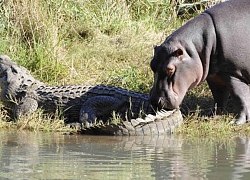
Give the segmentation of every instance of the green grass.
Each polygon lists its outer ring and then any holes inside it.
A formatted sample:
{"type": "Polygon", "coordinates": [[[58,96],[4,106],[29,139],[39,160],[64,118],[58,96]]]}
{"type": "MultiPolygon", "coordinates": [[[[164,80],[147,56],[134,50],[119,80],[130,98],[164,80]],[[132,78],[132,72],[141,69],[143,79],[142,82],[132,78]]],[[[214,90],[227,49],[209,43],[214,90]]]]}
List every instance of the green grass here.
{"type": "MultiPolygon", "coordinates": [[[[91,0],[82,1],[66,0],[54,0],[46,1],[40,0],[34,1],[22,0],[20,1],[4,1],[1,5],[1,27],[3,27],[0,32],[4,46],[0,48],[1,53],[9,54],[13,59],[33,72],[36,77],[43,81],[53,84],[57,83],[60,84],[88,83],[93,84],[100,83],[117,85],[122,86],[122,84],[116,81],[114,76],[123,76],[123,73],[131,69],[136,68],[136,78],[141,80],[146,84],[152,83],[148,80],[153,78],[141,78],[140,75],[149,70],[149,62],[152,56],[152,48],[153,44],[162,42],[166,31],[171,31],[180,26],[179,20],[173,18],[172,4],[146,1],[104,0],[97,1],[91,0]]],[[[130,81],[134,81],[134,74],[128,74],[130,81]]],[[[126,88],[133,89],[133,83],[128,82],[132,87],[125,85],[126,88]]]]}
{"type": "Polygon", "coordinates": [[[183,126],[177,129],[176,133],[181,134],[185,134],[187,138],[188,137],[207,137],[215,139],[218,139],[228,137],[233,137],[240,134],[249,134],[250,132],[250,128],[249,124],[245,124],[240,126],[236,126],[229,123],[234,120],[234,119],[232,115],[224,115],[214,118],[215,117],[210,117],[198,116],[194,114],[192,114],[185,118],[183,126]]]}
{"type": "MultiPolygon", "coordinates": [[[[193,14],[184,13],[180,16],[177,14],[182,10],[176,4],[167,0],[165,1],[157,0],[153,1],[149,0],[97,0],[38,0],[34,1],[26,0],[20,0],[18,1],[0,1],[0,37],[1,43],[0,50],[0,54],[7,54],[15,61],[30,70],[33,76],[42,81],[50,85],[85,84],[101,84],[119,86],[130,90],[148,93],[153,83],[153,75],[150,69],[149,64],[153,56],[153,45],[158,45],[163,42],[165,38],[189,19],[203,11],[207,7],[195,8],[193,14]]],[[[179,132],[197,136],[211,135],[211,133],[218,133],[227,135],[232,132],[243,132],[248,131],[248,126],[244,130],[227,125],[230,116],[221,117],[220,120],[216,120],[197,115],[196,111],[198,103],[200,111],[208,111],[212,106],[212,97],[206,83],[190,91],[189,91],[182,104],[182,110],[185,117],[185,122],[183,127],[179,132]]],[[[10,127],[14,126],[20,129],[55,131],[60,130],[63,128],[60,118],[53,120],[50,116],[45,117],[39,112],[28,119],[16,122],[8,122],[8,116],[3,109],[0,114],[0,127],[10,127]]]]}

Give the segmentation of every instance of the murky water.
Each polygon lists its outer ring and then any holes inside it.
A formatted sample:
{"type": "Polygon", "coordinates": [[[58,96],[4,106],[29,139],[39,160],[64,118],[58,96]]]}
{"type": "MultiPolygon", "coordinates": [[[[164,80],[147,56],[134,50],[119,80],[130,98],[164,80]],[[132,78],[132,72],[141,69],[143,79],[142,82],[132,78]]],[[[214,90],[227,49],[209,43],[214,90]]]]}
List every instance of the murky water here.
{"type": "Polygon", "coordinates": [[[235,179],[250,179],[250,142],[248,137],[239,137],[223,140],[213,140],[206,138],[199,138],[192,140],[179,136],[141,137],[123,137],[101,136],[69,135],[63,135],[59,133],[10,132],[2,131],[0,135],[0,179],[94,179],[113,179],[117,180],[122,179],[197,179],[218,179],[222,180],[235,179]]]}

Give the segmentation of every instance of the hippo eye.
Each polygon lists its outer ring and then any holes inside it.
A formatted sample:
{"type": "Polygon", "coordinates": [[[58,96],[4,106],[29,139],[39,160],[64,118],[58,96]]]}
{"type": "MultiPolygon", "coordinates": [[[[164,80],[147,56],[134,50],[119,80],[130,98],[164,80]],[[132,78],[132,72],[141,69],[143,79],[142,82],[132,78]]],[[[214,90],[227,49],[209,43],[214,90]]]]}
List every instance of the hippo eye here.
{"type": "Polygon", "coordinates": [[[174,54],[178,59],[182,59],[183,54],[183,50],[179,49],[177,49],[174,53],[174,54]]]}

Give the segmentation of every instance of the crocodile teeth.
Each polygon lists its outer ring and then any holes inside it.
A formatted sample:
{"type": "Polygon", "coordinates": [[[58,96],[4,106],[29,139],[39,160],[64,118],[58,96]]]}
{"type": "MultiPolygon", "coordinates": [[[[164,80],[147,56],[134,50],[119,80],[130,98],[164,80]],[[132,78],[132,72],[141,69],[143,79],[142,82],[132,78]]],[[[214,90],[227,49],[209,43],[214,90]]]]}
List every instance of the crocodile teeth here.
{"type": "Polygon", "coordinates": [[[133,127],[134,126],[135,127],[141,123],[136,119],[131,119],[131,121],[130,121],[133,127]]]}
{"type": "Polygon", "coordinates": [[[123,122],[123,123],[127,130],[129,131],[133,131],[134,129],[134,128],[130,122],[126,121],[123,122]]]}
{"type": "Polygon", "coordinates": [[[155,117],[154,115],[148,114],[145,118],[145,122],[148,123],[154,121],[155,117]]]}
{"type": "Polygon", "coordinates": [[[140,123],[145,123],[145,120],[141,118],[137,118],[136,121],[140,123]]]}

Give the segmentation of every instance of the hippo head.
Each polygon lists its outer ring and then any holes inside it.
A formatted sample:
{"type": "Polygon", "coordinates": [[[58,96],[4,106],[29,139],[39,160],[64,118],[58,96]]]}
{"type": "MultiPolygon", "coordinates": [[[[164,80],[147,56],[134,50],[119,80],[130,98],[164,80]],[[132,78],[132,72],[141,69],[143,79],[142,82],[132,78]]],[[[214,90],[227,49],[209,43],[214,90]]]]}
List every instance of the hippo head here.
{"type": "Polygon", "coordinates": [[[202,78],[203,70],[202,64],[198,55],[197,52],[191,50],[192,47],[188,49],[183,47],[184,46],[179,43],[165,41],[162,45],[154,47],[154,55],[153,59],[150,64],[151,68],[154,73],[154,84],[151,90],[150,95],[151,104],[155,107],[160,108],[169,109],[173,109],[178,108],[182,101],[188,89],[189,89],[199,84],[202,78]]]}

